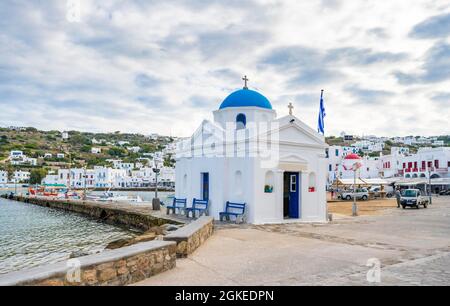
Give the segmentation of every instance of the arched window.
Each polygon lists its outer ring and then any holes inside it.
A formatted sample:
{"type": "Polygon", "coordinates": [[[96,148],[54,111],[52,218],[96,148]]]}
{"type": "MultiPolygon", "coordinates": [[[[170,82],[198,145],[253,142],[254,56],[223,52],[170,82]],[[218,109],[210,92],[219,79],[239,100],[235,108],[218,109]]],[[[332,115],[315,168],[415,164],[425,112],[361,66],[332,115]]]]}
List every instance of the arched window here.
{"type": "Polygon", "coordinates": [[[246,116],[243,114],[241,113],[237,115],[236,120],[236,129],[244,129],[246,126],[246,116]]]}

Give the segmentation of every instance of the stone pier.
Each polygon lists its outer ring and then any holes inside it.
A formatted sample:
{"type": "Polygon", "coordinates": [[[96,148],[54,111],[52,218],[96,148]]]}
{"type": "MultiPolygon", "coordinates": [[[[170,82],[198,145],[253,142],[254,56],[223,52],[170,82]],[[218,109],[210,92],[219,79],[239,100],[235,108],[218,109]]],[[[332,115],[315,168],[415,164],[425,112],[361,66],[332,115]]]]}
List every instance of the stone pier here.
{"type": "Polygon", "coordinates": [[[153,227],[162,225],[167,223],[174,224],[183,224],[184,222],[171,216],[167,216],[161,211],[152,211],[151,206],[132,205],[134,204],[109,202],[105,203],[68,199],[56,199],[40,197],[33,197],[17,195],[10,199],[41,206],[69,211],[82,214],[102,221],[109,224],[134,228],[142,231],[146,231],[153,227]]]}

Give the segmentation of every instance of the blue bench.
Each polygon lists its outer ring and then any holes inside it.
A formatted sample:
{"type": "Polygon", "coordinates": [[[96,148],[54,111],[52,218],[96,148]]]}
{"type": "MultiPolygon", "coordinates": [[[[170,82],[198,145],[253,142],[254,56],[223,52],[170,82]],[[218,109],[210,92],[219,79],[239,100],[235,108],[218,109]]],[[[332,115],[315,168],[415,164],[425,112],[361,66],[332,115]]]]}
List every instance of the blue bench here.
{"type": "Polygon", "coordinates": [[[234,216],[235,218],[236,224],[239,218],[240,218],[242,223],[244,220],[245,209],[246,203],[235,203],[227,201],[225,211],[219,213],[220,219],[220,221],[223,221],[224,216],[228,222],[229,220],[230,222],[230,216],[234,216]]]}
{"type": "Polygon", "coordinates": [[[180,212],[180,214],[184,211],[186,210],[187,200],[188,199],[177,198],[173,198],[173,202],[172,205],[170,205],[166,206],[168,216],[172,210],[175,215],[176,213],[177,208],[180,212]]]}
{"type": "Polygon", "coordinates": [[[194,197],[192,207],[188,208],[186,208],[186,215],[189,219],[189,215],[192,211],[192,217],[195,218],[195,212],[198,211],[199,213],[199,217],[203,214],[208,215],[208,211],[209,201],[207,200],[203,200],[195,199],[194,197]]]}

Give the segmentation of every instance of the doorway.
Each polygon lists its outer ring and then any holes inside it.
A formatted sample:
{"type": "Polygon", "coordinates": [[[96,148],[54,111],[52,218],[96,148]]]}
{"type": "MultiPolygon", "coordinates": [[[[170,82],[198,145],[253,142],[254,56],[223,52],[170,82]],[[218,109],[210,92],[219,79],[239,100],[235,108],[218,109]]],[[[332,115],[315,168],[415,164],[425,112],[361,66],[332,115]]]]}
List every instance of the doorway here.
{"type": "Polygon", "coordinates": [[[209,200],[209,173],[201,173],[201,182],[202,182],[201,186],[201,190],[202,200],[209,200]]]}
{"type": "Polygon", "coordinates": [[[300,218],[299,191],[300,187],[299,176],[299,172],[284,172],[284,177],[283,208],[284,218],[289,218],[296,219],[300,218]]]}

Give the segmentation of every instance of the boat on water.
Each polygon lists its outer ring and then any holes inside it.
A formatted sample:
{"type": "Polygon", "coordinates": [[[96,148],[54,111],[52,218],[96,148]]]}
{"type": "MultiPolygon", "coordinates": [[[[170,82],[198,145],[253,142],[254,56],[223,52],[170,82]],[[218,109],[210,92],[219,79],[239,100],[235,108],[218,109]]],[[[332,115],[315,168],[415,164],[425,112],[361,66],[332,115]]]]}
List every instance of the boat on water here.
{"type": "Polygon", "coordinates": [[[95,195],[89,194],[85,196],[87,200],[103,202],[127,202],[138,203],[142,203],[144,202],[142,198],[138,195],[134,196],[130,195],[124,195],[114,194],[110,189],[106,191],[99,195],[95,195]]]}
{"type": "Polygon", "coordinates": [[[39,196],[57,198],[80,198],[80,196],[75,192],[71,191],[63,184],[44,184],[39,186],[31,187],[31,185],[28,189],[28,192],[30,196],[39,196]]]}

